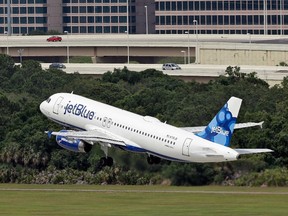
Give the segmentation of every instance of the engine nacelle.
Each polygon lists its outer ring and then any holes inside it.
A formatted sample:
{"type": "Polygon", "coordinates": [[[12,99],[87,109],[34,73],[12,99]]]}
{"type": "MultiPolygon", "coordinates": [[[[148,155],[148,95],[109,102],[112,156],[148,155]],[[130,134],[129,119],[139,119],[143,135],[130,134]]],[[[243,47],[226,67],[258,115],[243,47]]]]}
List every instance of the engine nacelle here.
{"type": "Polygon", "coordinates": [[[64,136],[58,136],[60,135],[56,136],[56,141],[62,148],[75,152],[81,152],[86,153],[91,151],[92,147],[92,145],[85,142],[81,140],[77,139],[70,139],[64,136]]]}

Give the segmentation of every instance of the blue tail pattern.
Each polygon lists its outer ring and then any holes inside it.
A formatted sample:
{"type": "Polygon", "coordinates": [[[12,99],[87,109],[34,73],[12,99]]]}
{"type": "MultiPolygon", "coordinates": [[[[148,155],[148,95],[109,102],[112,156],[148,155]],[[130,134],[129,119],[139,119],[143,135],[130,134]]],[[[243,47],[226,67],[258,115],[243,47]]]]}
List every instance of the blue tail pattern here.
{"type": "Polygon", "coordinates": [[[222,108],[212,120],[206,128],[201,132],[196,134],[198,136],[205,139],[225,146],[229,146],[236,122],[238,114],[241,104],[242,100],[238,98],[232,97],[222,108]]]}

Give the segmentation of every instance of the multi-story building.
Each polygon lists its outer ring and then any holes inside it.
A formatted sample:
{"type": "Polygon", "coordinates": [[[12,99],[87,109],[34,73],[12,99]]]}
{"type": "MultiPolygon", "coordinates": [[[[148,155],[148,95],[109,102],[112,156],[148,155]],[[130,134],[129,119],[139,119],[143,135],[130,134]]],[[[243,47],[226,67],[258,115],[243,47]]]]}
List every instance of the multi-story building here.
{"type": "Polygon", "coordinates": [[[192,33],[197,29],[201,34],[273,34],[288,34],[288,0],[213,0],[190,0],[186,1],[156,0],[156,26],[155,26],[157,34],[181,34],[188,30],[192,33]]]}
{"type": "Polygon", "coordinates": [[[147,30],[151,33],[155,33],[153,23],[155,26],[154,0],[137,1],[133,0],[47,0],[10,0],[10,5],[8,0],[0,0],[0,33],[8,32],[12,34],[26,34],[35,30],[38,30],[46,32],[52,30],[57,31],[61,33],[66,31],[73,34],[117,33],[127,33],[127,28],[129,25],[129,33],[136,34],[146,33],[147,30]],[[153,8],[149,6],[153,4],[153,8]],[[149,21],[151,25],[147,25],[149,21]],[[11,25],[11,31],[9,30],[11,25]],[[146,30],[146,27],[150,28],[146,30]]]}
{"type": "Polygon", "coordinates": [[[127,33],[127,28],[130,34],[182,34],[188,31],[193,34],[196,28],[198,33],[207,34],[288,34],[288,0],[189,0],[84,0],[0,0],[0,34],[6,32],[13,34],[26,34],[35,30],[46,31],[55,30],[59,32],[68,32],[74,34],[89,34],[104,33],[112,34],[127,33]],[[8,3],[10,1],[10,8],[8,3]]]}

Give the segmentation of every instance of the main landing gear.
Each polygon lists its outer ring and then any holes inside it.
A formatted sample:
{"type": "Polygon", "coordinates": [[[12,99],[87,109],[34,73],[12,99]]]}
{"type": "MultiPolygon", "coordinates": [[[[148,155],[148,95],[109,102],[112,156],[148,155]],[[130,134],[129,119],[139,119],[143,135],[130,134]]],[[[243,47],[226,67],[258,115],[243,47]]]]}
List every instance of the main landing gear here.
{"type": "Polygon", "coordinates": [[[112,167],[113,165],[113,158],[111,157],[102,157],[99,162],[99,166],[102,167],[109,166],[107,167],[112,167]]]}
{"type": "Polygon", "coordinates": [[[152,165],[153,164],[159,164],[161,162],[161,158],[151,155],[150,154],[147,158],[147,160],[148,164],[152,165]]]}
{"type": "Polygon", "coordinates": [[[110,145],[108,145],[105,143],[99,143],[101,144],[101,148],[104,152],[106,156],[101,158],[99,162],[99,168],[101,169],[106,166],[111,167],[113,166],[113,159],[112,157],[108,157],[108,147],[110,147],[110,145]]]}

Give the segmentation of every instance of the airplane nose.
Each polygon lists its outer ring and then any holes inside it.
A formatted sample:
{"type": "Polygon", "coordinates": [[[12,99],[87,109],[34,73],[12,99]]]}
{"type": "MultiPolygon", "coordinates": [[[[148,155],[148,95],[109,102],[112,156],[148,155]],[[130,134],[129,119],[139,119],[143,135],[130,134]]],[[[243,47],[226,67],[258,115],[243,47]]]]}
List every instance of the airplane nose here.
{"type": "Polygon", "coordinates": [[[46,108],[47,103],[48,102],[44,101],[40,104],[39,108],[42,113],[43,114],[47,116],[48,112],[46,108]]]}

